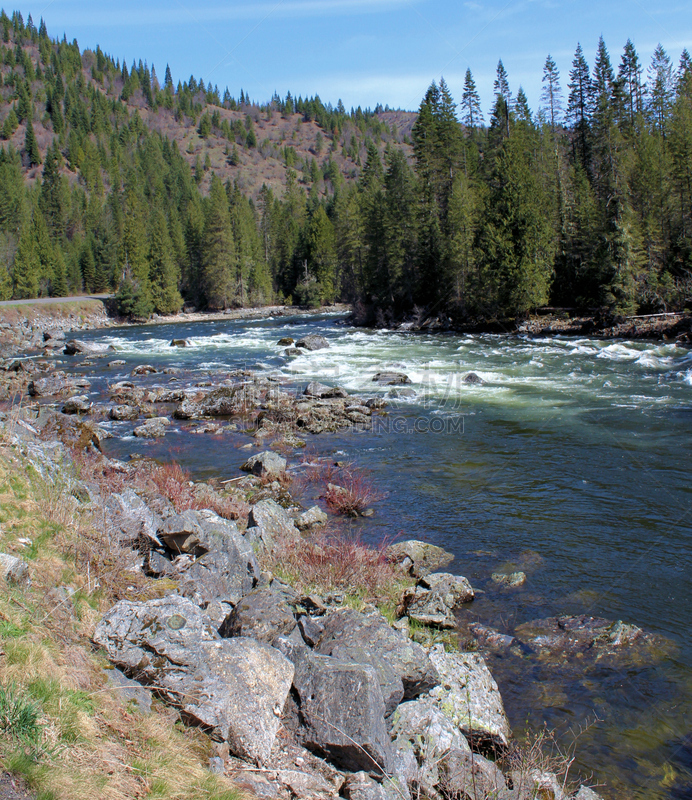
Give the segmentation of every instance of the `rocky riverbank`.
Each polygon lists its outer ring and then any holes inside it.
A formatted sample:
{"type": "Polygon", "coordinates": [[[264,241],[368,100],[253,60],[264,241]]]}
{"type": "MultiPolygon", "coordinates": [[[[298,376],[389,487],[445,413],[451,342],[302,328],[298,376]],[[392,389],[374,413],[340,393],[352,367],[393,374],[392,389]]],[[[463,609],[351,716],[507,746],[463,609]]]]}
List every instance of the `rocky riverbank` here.
{"type": "MultiPolygon", "coordinates": [[[[179,371],[138,364],[129,379],[111,384],[107,403],[98,406],[85,394],[89,378],[53,368],[48,358],[6,360],[6,386],[28,393],[21,410],[8,410],[4,425],[7,439],[46,481],[62,481],[76,511],[101,521],[79,564],[113,603],[87,632],[119,671],[116,682],[147,705],[157,696],[217,743],[209,766],[257,796],[281,798],[377,798],[418,796],[433,798],[594,798],[592,790],[571,786],[565,775],[538,759],[528,763],[515,746],[498,689],[483,655],[510,651],[560,663],[569,658],[624,664],[630,657],[655,663],[659,643],[642,630],[621,623],[581,616],[540,620],[507,633],[488,626],[466,625],[460,651],[459,614],[473,602],[475,592],[465,576],[448,571],[452,556],[431,545],[414,541],[401,542],[380,553],[340,536],[336,520],[342,514],[368,514],[373,497],[354,466],[300,457],[301,435],[370,425],[373,415],[385,412],[381,399],[349,395],[343,388],[310,383],[300,393],[264,376],[245,371],[218,373],[200,384],[179,371]],[[137,438],[165,437],[171,425],[183,424],[199,434],[251,435],[258,450],[238,467],[241,475],[194,485],[180,469],[143,459],[125,463],[105,457],[105,418],[128,422],[137,438]],[[300,505],[306,483],[321,483],[324,507],[300,505]]],[[[54,347],[83,366],[101,359],[119,365],[112,352],[75,339],[54,347]]],[[[330,346],[319,336],[276,344],[306,353],[330,346]]],[[[32,573],[8,551],[7,579],[20,582],[32,573]]],[[[509,592],[523,583],[521,572],[492,575],[509,592]]],[[[57,584],[51,587],[60,605],[76,586],[57,584]]]]}

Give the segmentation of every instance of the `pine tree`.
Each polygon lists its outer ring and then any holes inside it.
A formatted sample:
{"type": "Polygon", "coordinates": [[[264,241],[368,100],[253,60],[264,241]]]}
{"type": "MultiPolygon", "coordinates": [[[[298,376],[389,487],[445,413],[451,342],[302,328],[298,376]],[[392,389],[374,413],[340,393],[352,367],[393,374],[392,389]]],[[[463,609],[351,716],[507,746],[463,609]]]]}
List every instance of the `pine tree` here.
{"type": "Polygon", "coordinates": [[[12,272],[13,292],[13,297],[17,299],[33,298],[38,296],[41,267],[35,246],[32,225],[27,225],[21,230],[12,272]]]}
{"type": "Polygon", "coordinates": [[[235,271],[236,257],[230,218],[228,199],[221,180],[213,174],[206,209],[204,231],[202,241],[202,284],[207,305],[211,308],[228,308],[234,297],[235,271]]]}
{"type": "Polygon", "coordinates": [[[551,129],[554,135],[557,126],[560,124],[562,112],[562,91],[560,86],[559,71],[555,63],[550,54],[546,58],[542,79],[543,85],[541,96],[541,101],[545,104],[549,117],[551,129]]]}
{"type": "Polygon", "coordinates": [[[68,203],[66,191],[59,170],[62,159],[56,140],[47,150],[42,176],[41,189],[39,200],[39,207],[45,218],[50,233],[53,239],[61,239],[65,236],[66,212],[68,203]]]}
{"type": "Polygon", "coordinates": [[[590,159],[590,110],[592,106],[592,85],[588,65],[584,57],[581,45],[578,43],[570,73],[569,94],[567,112],[567,118],[572,124],[573,138],[576,160],[580,163],[583,170],[588,171],[590,159]]]}
{"type": "Polygon", "coordinates": [[[624,49],[618,73],[618,80],[622,86],[627,109],[629,127],[633,127],[637,116],[643,113],[643,87],[641,77],[643,71],[634,45],[629,38],[624,49]]]}
{"type": "Polygon", "coordinates": [[[665,123],[671,104],[674,90],[673,85],[672,67],[670,59],[660,42],[654,52],[649,70],[649,115],[660,133],[664,133],[665,123]]]}
{"type": "Polygon", "coordinates": [[[151,285],[151,294],[154,310],[160,314],[168,314],[177,313],[182,305],[182,299],[178,290],[178,271],[174,260],[172,244],[165,215],[161,209],[157,207],[152,214],[150,220],[149,273],[151,285]]]}
{"type": "Polygon", "coordinates": [[[462,121],[465,126],[472,129],[477,126],[482,126],[484,122],[480,99],[471,70],[467,68],[462,96],[461,109],[462,107],[462,121]]]}
{"type": "Polygon", "coordinates": [[[24,150],[29,167],[41,164],[41,158],[37,140],[36,139],[31,118],[29,117],[26,121],[26,126],[24,150]]]}
{"type": "Polygon", "coordinates": [[[507,73],[501,60],[499,60],[496,71],[496,77],[494,82],[495,104],[493,112],[493,117],[495,124],[503,130],[505,135],[509,137],[510,133],[510,111],[512,100],[507,73]]]}

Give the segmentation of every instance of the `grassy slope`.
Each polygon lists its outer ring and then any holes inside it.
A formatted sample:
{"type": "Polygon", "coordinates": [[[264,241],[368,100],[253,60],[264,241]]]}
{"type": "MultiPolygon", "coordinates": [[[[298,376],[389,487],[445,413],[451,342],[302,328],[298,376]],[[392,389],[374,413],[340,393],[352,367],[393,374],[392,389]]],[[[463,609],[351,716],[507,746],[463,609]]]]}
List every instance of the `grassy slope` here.
{"type": "MultiPolygon", "coordinates": [[[[104,658],[93,651],[90,640],[96,620],[113,602],[112,585],[83,568],[85,542],[107,553],[106,544],[93,537],[99,522],[80,510],[64,487],[44,481],[13,446],[4,441],[0,445],[0,552],[19,555],[28,561],[33,584],[29,589],[3,586],[0,595],[0,769],[24,776],[39,800],[82,800],[87,797],[109,800],[131,800],[135,798],[175,798],[181,800],[233,800],[241,796],[226,779],[211,775],[205,767],[212,752],[209,740],[196,730],[183,728],[175,712],[158,702],[147,716],[133,709],[107,684],[104,658]],[[39,714],[36,726],[28,719],[11,721],[1,712],[8,693],[25,709],[35,706],[39,714]],[[60,606],[48,593],[54,586],[69,586],[76,590],[71,605],[60,606]]],[[[153,587],[135,579],[134,596],[145,597],[155,591],[153,587]]],[[[112,563],[113,575],[123,575],[123,564],[112,563]]]]}

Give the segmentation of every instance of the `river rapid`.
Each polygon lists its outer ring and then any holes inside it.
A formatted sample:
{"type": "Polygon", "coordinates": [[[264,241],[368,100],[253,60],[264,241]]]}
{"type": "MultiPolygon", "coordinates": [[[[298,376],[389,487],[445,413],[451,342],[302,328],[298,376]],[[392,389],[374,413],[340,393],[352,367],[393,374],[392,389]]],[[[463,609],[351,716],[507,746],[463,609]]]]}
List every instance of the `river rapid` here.
{"type": "MultiPolygon", "coordinates": [[[[181,374],[147,376],[148,385],[175,385],[216,380],[220,373],[242,367],[273,375],[299,390],[313,379],[368,396],[385,395],[391,390],[371,381],[377,371],[394,370],[408,374],[416,397],[394,398],[374,430],[307,436],[308,450],[368,467],[382,495],[373,517],[354,523],[364,539],[421,538],[454,552],[452,571],[465,575],[481,594],[461,614],[460,623],[478,621],[506,632],[529,620],[560,614],[585,614],[623,620],[668,638],[672,644],[660,662],[617,666],[588,663],[547,664],[532,655],[495,654],[487,660],[499,684],[515,734],[554,728],[566,747],[577,733],[575,770],[592,778],[605,798],[692,798],[692,645],[688,631],[692,612],[692,492],[689,479],[690,435],[692,431],[692,352],[675,344],[572,338],[529,338],[496,335],[418,334],[350,328],[339,315],[201,322],[92,331],[81,338],[113,346],[127,365],[108,369],[106,358],[84,368],[74,359],[68,363],[92,377],[92,394],[105,400],[108,383],[126,379],[137,364],[181,368],[181,374]],[[331,348],[286,358],[277,339],[319,333],[329,339],[331,348]],[[492,572],[521,568],[529,578],[521,588],[499,589],[490,579],[492,572]],[[464,383],[467,373],[476,372],[483,384],[464,383]],[[187,348],[170,347],[173,338],[189,339],[187,348]]],[[[134,453],[179,461],[196,478],[234,478],[252,440],[247,434],[195,435],[175,420],[164,439],[149,442],[131,437],[132,423],[108,423],[116,437],[106,442],[108,455],[125,458],[134,453]]],[[[288,462],[300,463],[298,450],[288,462]]]]}

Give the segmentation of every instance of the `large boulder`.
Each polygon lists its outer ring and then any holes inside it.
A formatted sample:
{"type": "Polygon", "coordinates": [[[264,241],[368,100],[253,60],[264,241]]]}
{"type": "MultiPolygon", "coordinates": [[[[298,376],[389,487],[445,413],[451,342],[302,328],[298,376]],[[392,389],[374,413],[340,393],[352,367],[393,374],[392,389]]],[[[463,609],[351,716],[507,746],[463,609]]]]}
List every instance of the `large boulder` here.
{"type": "Polygon", "coordinates": [[[450,718],[472,744],[501,751],[507,749],[511,733],[498,687],[482,657],[476,653],[446,653],[443,645],[435,645],[430,651],[430,659],[440,675],[441,685],[432,690],[429,695],[446,716],[450,718]]]}
{"type": "Polygon", "coordinates": [[[435,571],[445,567],[453,561],[454,555],[435,545],[415,540],[408,540],[391,545],[385,549],[385,556],[392,562],[400,565],[403,570],[417,578],[422,578],[435,571]]]}
{"type": "Polygon", "coordinates": [[[377,776],[391,771],[393,764],[393,752],[384,717],[385,708],[377,672],[370,666],[341,661],[329,656],[315,654],[305,648],[294,651],[296,669],[293,683],[296,691],[302,725],[300,735],[306,748],[325,756],[336,765],[351,771],[364,771],[377,776]]]}
{"type": "Polygon", "coordinates": [[[329,343],[325,337],[315,334],[311,334],[302,338],[295,343],[296,348],[303,348],[310,351],[314,351],[330,347],[329,343]]]}
{"type": "Polygon", "coordinates": [[[241,599],[219,628],[219,634],[225,638],[242,636],[251,638],[271,645],[278,636],[288,636],[297,624],[292,608],[283,595],[269,589],[262,589],[251,592],[241,599]]]}
{"type": "Polygon", "coordinates": [[[29,383],[27,389],[29,394],[36,397],[49,396],[65,396],[76,391],[82,391],[89,388],[91,384],[88,380],[71,377],[67,377],[65,372],[57,371],[46,377],[34,380],[29,383]]]}
{"type": "Polygon", "coordinates": [[[333,656],[339,660],[371,665],[377,672],[381,686],[387,715],[391,714],[404,697],[411,699],[439,684],[439,677],[424,649],[390,626],[384,618],[378,615],[365,615],[348,608],[332,612],[323,619],[323,631],[315,647],[317,653],[333,656]]]}
{"type": "Polygon", "coordinates": [[[259,477],[268,478],[277,477],[285,472],[287,463],[285,458],[272,451],[264,451],[251,457],[241,466],[241,470],[251,473],[259,477]]]}
{"type": "Polygon", "coordinates": [[[103,354],[109,352],[115,352],[115,347],[88,342],[82,340],[72,339],[66,343],[64,350],[64,355],[92,355],[103,354]]]}
{"type": "Polygon", "coordinates": [[[256,543],[268,551],[272,551],[278,543],[298,543],[300,536],[292,518],[285,509],[273,500],[266,499],[258,502],[250,510],[246,532],[246,538],[253,543],[256,543]]]}
{"type": "Polygon", "coordinates": [[[228,742],[232,754],[262,765],[267,763],[281,720],[281,712],[289,693],[294,671],[293,665],[276,649],[247,638],[221,639],[204,613],[187,599],[172,596],[142,603],[121,601],[109,611],[97,626],[93,641],[104,647],[110,659],[128,674],[145,684],[154,686],[158,694],[181,709],[185,717],[209,729],[214,737],[228,742]]]}
{"type": "Polygon", "coordinates": [[[198,419],[208,417],[228,417],[244,413],[253,406],[255,398],[259,396],[259,392],[251,385],[244,384],[230,387],[222,386],[205,394],[186,397],[174,411],[174,416],[178,419],[198,419]]]}
{"type": "Polygon", "coordinates": [[[191,557],[180,573],[179,588],[183,595],[202,605],[217,601],[234,605],[257,586],[260,575],[260,568],[250,542],[238,532],[236,525],[208,510],[196,511],[186,511],[163,520],[158,533],[173,555],[185,554],[191,557]]]}

